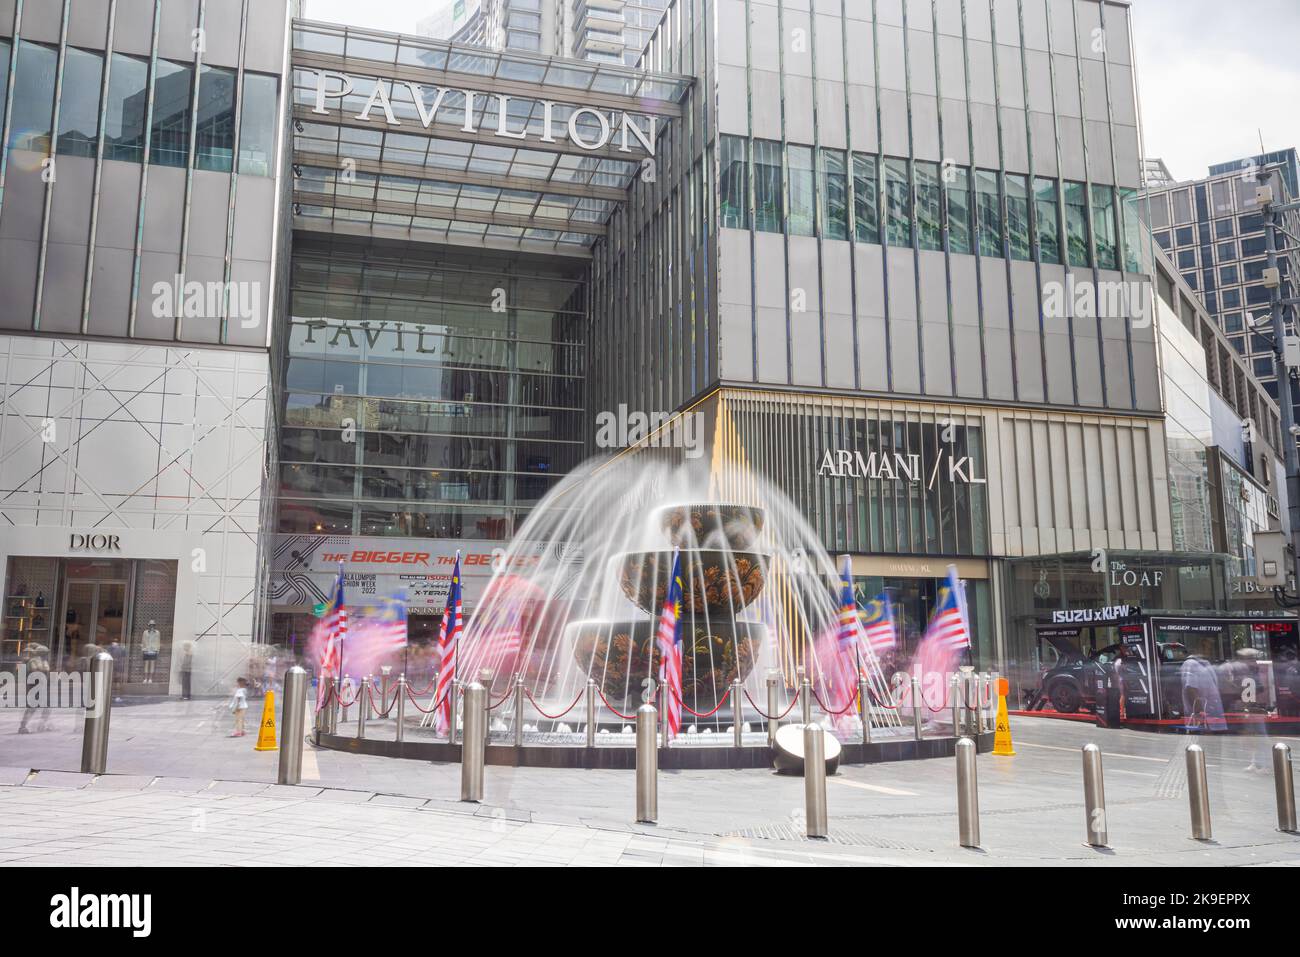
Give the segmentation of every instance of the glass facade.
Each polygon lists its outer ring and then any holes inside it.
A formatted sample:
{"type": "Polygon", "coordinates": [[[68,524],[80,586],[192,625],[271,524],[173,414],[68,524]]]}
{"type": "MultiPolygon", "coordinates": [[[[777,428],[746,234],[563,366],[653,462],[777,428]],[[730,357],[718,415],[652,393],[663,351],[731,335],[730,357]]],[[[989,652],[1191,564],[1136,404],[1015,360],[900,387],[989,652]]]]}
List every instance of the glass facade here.
{"type": "Polygon", "coordinates": [[[571,273],[439,260],[386,262],[301,244],[295,250],[292,274],[292,318],[284,373],[278,530],[282,532],[507,540],[527,510],[582,458],[585,283],[571,273]]]}

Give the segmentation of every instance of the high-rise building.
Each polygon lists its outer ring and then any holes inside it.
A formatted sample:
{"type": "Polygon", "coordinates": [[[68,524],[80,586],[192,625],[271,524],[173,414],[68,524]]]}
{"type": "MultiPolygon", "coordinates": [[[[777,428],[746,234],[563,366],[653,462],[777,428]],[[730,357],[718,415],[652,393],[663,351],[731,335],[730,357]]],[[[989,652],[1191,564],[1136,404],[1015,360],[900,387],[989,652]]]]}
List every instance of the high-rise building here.
{"type": "Polygon", "coordinates": [[[445,6],[419,22],[417,29],[421,35],[463,43],[586,60],[635,65],[662,16],[668,0],[445,0],[445,6]]]}
{"type": "MultiPolygon", "coordinates": [[[[1288,180],[1295,175],[1296,150],[1289,150],[1216,165],[1211,175],[1202,179],[1149,187],[1142,200],[1142,211],[1158,244],[1169,254],[1184,281],[1195,291],[1241,355],[1247,359],[1274,399],[1280,398],[1271,343],[1250,322],[1269,315],[1270,292],[1262,276],[1267,263],[1265,230],[1256,197],[1257,186],[1272,185],[1277,203],[1289,202],[1295,197],[1288,180]]],[[[1300,251],[1289,241],[1279,256],[1282,299],[1295,297],[1300,266],[1300,251]]],[[[1284,213],[1284,221],[1291,234],[1300,236],[1300,212],[1284,213]]],[[[1300,422],[1300,391],[1293,382],[1291,401],[1300,422]]]]}

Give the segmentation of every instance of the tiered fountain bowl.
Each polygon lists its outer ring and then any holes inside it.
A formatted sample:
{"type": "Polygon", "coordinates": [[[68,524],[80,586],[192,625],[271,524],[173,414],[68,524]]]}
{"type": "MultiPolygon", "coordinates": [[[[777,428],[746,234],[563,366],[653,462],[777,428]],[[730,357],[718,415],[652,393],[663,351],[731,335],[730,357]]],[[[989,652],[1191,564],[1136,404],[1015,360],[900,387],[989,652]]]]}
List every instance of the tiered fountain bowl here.
{"type": "Polygon", "coordinates": [[[683,588],[681,619],[683,701],[698,711],[713,710],[735,679],[746,680],[768,635],[760,622],[741,620],[740,615],[761,593],[766,582],[769,555],[755,548],[765,520],[762,508],[719,503],[666,506],[658,510],[658,524],[671,548],[621,553],[612,557],[610,573],[616,577],[622,593],[645,614],[619,621],[587,620],[569,624],[575,660],[596,683],[607,700],[625,705],[638,700],[647,679],[658,678],[662,654],[656,640],[658,621],[668,592],[675,555],[680,553],[683,588]]]}

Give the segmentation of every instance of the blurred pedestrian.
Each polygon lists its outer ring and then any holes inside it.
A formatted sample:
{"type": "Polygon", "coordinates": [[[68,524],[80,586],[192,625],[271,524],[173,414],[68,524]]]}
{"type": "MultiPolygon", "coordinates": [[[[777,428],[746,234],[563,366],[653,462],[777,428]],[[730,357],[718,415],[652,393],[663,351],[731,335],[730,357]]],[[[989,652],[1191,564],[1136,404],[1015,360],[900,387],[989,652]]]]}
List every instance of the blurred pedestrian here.
{"type": "Polygon", "coordinates": [[[249,683],[246,677],[239,677],[229,703],[229,707],[234,717],[234,728],[229,737],[240,737],[245,736],[245,720],[248,707],[248,698],[247,691],[249,683]]]}

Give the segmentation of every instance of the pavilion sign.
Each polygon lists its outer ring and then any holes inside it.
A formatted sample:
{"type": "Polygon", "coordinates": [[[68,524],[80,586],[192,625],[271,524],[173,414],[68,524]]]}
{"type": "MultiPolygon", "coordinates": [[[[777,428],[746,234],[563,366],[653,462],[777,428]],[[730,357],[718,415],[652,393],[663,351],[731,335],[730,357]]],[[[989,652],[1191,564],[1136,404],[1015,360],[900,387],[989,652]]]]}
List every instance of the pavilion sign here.
{"type": "MultiPolygon", "coordinates": [[[[657,116],[644,116],[640,124],[626,111],[607,112],[590,106],[576,106],[565,121],[556,120],[554,101],[540,100],[542,111],[540,131],[511,127],[509,106],[512,98],[505,94],[420,84],[415,82],[377,79],[367,101],[355,119],[365,122],[380,120],[392,128],[405,125],[396,117],[387,84],[403,85],[408,89],[421,126],[428,131],[435,122],[446,123],[439,113],[459,124],[459,130],[467,134],[486,133],[505,140],[520,142],[535,136],[535,142],[552,144],[560,142],[556,132],[565,134],[568,141],[581,150],[591,152],[603,150],[611,146],[619,153],[633,153],[635,147],[647,157],[655,154],[657,135],[657,116]],[[496,123],[481,127],[474,124],[478,106],[496,100],[496,123]]],[[[313,114],[329,115],[327,100],[341,100],[354,92],[353,76],[341,72],[318,69],[313,114]]]]}

